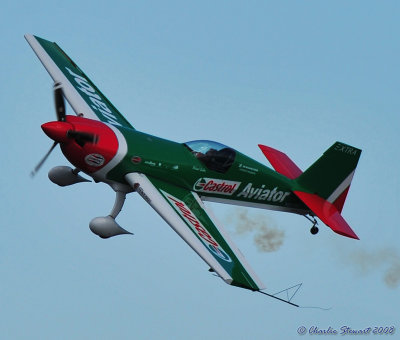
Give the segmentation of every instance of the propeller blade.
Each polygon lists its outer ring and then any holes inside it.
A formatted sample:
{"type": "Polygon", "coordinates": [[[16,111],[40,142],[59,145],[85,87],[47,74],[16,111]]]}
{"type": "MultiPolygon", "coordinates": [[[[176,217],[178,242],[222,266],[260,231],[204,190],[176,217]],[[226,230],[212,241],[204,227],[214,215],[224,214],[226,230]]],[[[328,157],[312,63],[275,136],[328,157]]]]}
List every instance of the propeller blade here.
{"type": "Polygon", "coordinates": [[[49,150],[41,160],[31,172],[31,177],[34,177],[37,173],[48,157],[56,146],[57,146],[58,142],[54,142],[50,149],[49,150]]]}
{"type": "Polygon", "coordinates": [[[88,143],[96,144],[98,141],[98,135],[90,133],[77,131],[71,130],[70,129],[67,133],[67,137],[75,139],[75,140],[79,145],[83,147],[85,143],[90,142],[88,143]]]}
{"type": "Polygon", "coordinates": [[[66,111],[65,106],[65,102],[61,83],[57,83],[55,84],[54,85],[54,96],[55,106],[57,118],[58,121],[65,121],[66,111]]]}

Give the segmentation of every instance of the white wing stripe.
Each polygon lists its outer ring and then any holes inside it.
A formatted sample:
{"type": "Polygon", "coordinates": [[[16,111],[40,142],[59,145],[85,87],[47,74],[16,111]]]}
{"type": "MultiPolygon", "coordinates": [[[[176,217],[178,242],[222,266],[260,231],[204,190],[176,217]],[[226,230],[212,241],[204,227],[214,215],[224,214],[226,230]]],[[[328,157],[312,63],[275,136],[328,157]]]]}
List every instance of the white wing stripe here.
{"type": "Polygon", "coordinates": [[[138,192],[159,214],[182,238],[225,282],[229,284],[232,282],[232,278],[220,264],[208,251],[198,238],[193,233],[182,220],[177,213],[167,202],[145,175],[137,173],[130,173],[125,176],[128,183],[134,187],[137,183],[140,185],[138,192]]]}
{"type": "Polygon", "coordinates": [[[63,73],[60,69],[50,57],[33,35],[27,34],[26,33],[25,37],[27,41],[39,59],[54,81],[55,82],[60,82],[62,86],[65,96],[68,102],[76,113],[77,114],[83,113],[84,117],[89,119],[100,120],[90,107],[83,99],[68,79],[63,73]]]}
{"type": "MultiPolygon", "coordinates": [[[[207,214],[214,224],[218,226],[218,229],[230,248],[234,253],[248,273],[259,288],[261,290],[266,288],[247,261],[244,257],[240,250],[234,243],[230,237],[228,233],[210,209],[208,209],[202,202],[201,206],[203,207],[207,214]]],[[[196,197],[198,195],[195,193],[192,194],[196,197]]],[[[247,275],[243,275],[247,279],[247,275]]],[[[250,282],[247,283],[251,286],[250,282]]],[[[200,201],[200,197],[198,200],[200,201]]]]}

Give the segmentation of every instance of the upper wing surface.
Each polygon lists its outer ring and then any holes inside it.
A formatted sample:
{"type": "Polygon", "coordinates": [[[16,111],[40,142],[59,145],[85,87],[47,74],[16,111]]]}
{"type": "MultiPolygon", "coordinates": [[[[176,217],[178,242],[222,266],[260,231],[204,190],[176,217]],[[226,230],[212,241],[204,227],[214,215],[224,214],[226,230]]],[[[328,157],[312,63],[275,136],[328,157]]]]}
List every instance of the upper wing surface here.
{"type": "Polygon", "coordinates": [[[28,42],[50,75],[53,79],[55,83],[60,83],[66,98],[76,114],[82,115],[87,118],[99,120],[113,125],[122,127],[133,128],[131,125],[105,96],[101,92],[84,73],[60,47],[55,43],[26,33],[25,37],[28,42]]]}
{"type": "Polygon", "coordinates": [[[159,214],[202,259],[227,283],[233,285],[252,290],[260,290],[264,288],[262,283],[257,277],[239,250],[232,242],[227,234],[222,227],[217,225],[196,193],[190,191],[142,174],[136,173],[131,173],[126,175],[126,179],[139,193],[159,214]]]}

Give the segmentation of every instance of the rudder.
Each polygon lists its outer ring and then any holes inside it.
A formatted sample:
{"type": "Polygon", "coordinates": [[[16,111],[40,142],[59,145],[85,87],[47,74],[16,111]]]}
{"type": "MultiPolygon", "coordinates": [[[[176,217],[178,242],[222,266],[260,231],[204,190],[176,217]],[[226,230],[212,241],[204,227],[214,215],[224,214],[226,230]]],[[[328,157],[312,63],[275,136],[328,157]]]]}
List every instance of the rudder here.
{"type": "Polygon", "coordinates": [[[345,200],[357,165],[361,154],[361,150],[340,142],[336,142],[313,164],[302,174],[296,180],[297,184],[305,191],[315,194],[333,204],[337,208],[339,212],[341,211],[345,200]]]}

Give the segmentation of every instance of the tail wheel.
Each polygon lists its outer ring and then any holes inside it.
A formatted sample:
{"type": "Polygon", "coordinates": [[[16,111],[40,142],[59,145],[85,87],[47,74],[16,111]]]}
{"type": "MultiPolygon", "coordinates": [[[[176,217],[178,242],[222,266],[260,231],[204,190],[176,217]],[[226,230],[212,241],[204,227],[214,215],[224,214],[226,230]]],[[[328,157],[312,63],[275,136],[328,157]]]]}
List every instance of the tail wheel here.
{"type": "Polygon", "coordinates": [[[318,233],[319,229],[317,226],[317,221],[313,215],[310,216],[304,215],[307,219],[313,223],[313,224],[310,230],[311,234],[315,235],[316,234],[318,233]]]}

